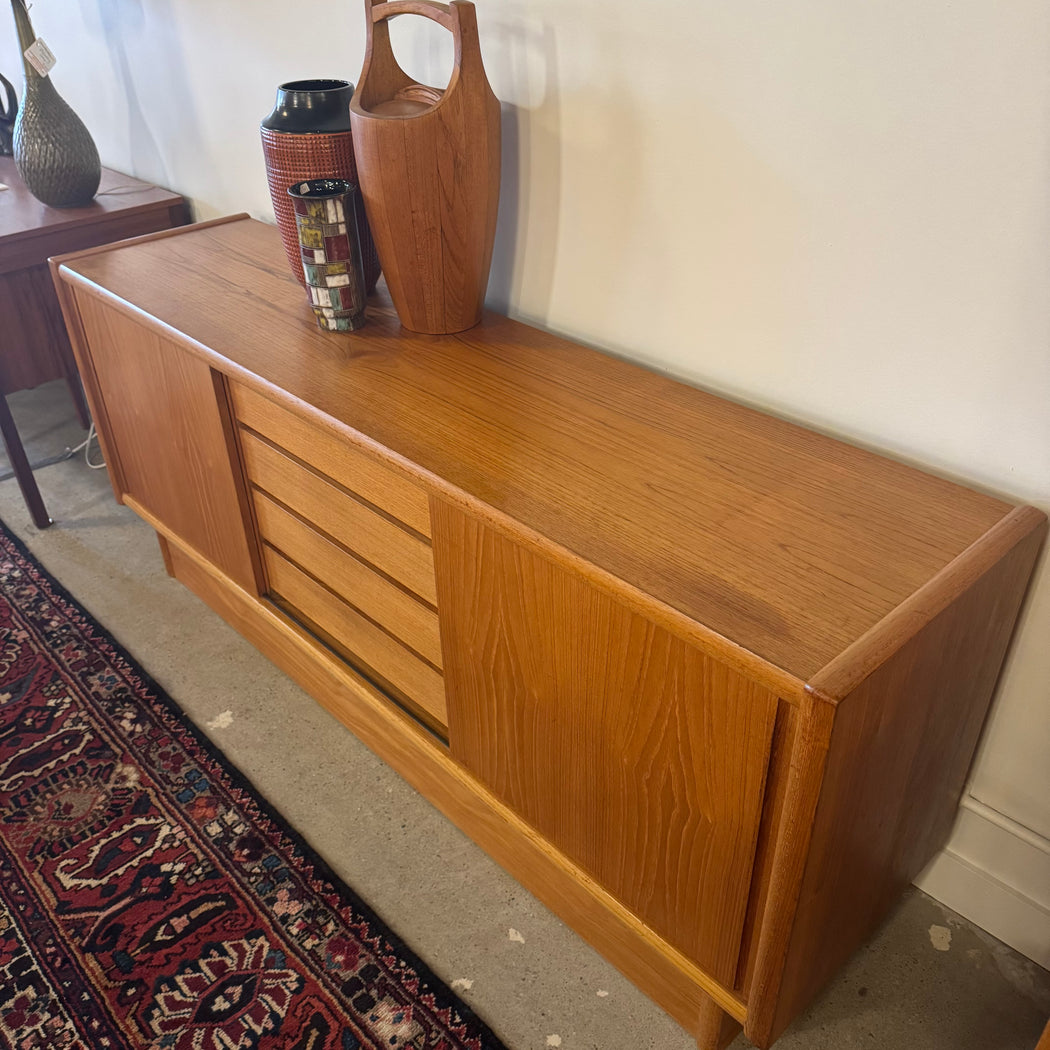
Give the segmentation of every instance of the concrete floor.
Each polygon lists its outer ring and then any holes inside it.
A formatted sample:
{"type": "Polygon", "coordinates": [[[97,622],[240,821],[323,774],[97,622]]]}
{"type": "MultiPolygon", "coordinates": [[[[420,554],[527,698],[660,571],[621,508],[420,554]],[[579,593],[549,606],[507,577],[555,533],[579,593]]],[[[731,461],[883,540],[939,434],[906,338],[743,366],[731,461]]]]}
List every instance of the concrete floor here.
{"type": "MultiPolygon", "coordinates": [[[[105,471],[91,471],[80,457],[39,469],[37,480],[56,525],[44,532],[33,527],[13,478],[0,482],[0,516],[45,565],[132,653],[329,863],[490,1024],[511,1050],[690,1050],[696,1043],[342,727],[164,571],[155,537],[148,527],[114,501],[105,471]]],[[[857,954],[814,1006],[776,1043],[779,1050],[847,1050],[857,1048],[936,1050],[1032,1050],[1050,1011],[1050,975],[914,889],[874,940],[857,954]]],[[[64,385],[55,383],[9,398],[31,460],[44,459],[83,439],[64,385]]]]}

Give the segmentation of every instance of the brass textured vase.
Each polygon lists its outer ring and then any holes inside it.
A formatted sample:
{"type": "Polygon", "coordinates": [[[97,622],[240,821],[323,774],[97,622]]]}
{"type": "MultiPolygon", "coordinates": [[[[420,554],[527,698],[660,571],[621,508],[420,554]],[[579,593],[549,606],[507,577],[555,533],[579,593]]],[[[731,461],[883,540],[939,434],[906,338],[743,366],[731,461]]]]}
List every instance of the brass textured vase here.
{"type": "Polygon", "coordinates": [[[14,159],[19,173],[31,193],[44,204],[55,207],[72,207],[86,205],[95,197],[101,178],[101,165],[97,148],[85,125],[58,93],[49,77],[40,75],[24,55],[36,38],[24,0],[11,0],[25,72],[25,86],[14,129],[14,159]]]}

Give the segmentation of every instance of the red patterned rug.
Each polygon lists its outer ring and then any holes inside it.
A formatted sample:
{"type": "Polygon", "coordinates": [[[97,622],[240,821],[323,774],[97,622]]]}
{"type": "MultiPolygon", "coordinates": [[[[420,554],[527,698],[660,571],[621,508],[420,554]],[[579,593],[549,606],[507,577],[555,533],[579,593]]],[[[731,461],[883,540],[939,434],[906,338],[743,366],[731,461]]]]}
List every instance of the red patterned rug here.
{"type": "Polygon", "coordinates": [[[399,1050],[498,1050],[503,1044],[371,912],[223,759],[152,680],[42,568],[18,541],[0,529],[0,1044],[21,1050],[97,1050],[135,1048],[190,1050],[399,1050]]]}

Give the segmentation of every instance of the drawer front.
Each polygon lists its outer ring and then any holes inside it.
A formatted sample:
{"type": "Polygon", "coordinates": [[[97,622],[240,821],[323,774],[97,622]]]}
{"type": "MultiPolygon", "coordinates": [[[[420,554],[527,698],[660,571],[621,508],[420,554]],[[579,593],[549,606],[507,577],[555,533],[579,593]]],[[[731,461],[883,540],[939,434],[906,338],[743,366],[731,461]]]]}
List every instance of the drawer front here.
{"type": "Polygon", "coordinates": [[[329,482],[321,476],[248,431],[241,430],[241,442],[247,474],[252,485],[287,506],[318,529],[431,604],[437,605],[433,556],[429,542],[415,535],[329,482]]]}
{"type": "Polygon", "coordinates": [[[230,383],[235,413],[239,422],[267,438],[361,497],[428,538],[431,533],[428,497],[425,491],[359,448],[241,385],[230,383]]]}
{"type": "Polygon", "coordinates": [[[253,494],[261,539],[274,547],[286,557],[437,667],[442,667],[438,617],[433,609],[371,568],[262,493],[257,491],[253,494]]]}
{"type": "Polygon", "coordinates": [[[304,573],[272,548],[264,546],[264,560],[272,595],[287,605],[292,612],[331,638],[341,652],[368,677],[379,677],[378,683],[424,714],[428,722],[443,729],[448,725],[443,675],[432,667],[319,583],[304,573]]]}

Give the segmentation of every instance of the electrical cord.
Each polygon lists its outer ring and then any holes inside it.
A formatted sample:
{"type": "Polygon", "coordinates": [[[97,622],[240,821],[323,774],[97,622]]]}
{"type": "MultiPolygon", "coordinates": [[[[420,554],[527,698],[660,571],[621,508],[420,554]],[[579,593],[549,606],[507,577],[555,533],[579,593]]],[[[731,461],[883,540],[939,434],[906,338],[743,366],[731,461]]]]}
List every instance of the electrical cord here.
{"type": "Polygon", "coordinates": [[[92,439],[97,439],[97,432],[93,420],[90,424],[88,434],[84,441],[75,447],[68,450],[68,454],[65,458],[70,458],[83,449],[85,462],[88,467],[92,469],[104,469],[106,465],[103,459],[97,463],[93,463],[90,456],[92,439]]]}
{"type": "MultiPolygon", "coordinates": [[[[97,438],[97,432],[93,420],[90,424],[87,436],[84,441],[72,448],[67,447],[63,452],[42,461],[31,464],[31,470],[35,470],[71,459],[79,452],[83,451],[86,465],[91,469],[104,469],[106,465],[103,459],[94,464],[91,459],[91,442],[97,438]]],[[[15,476],[13,469],[0,473],[0,481],[5,481],[15,476]]]]}

